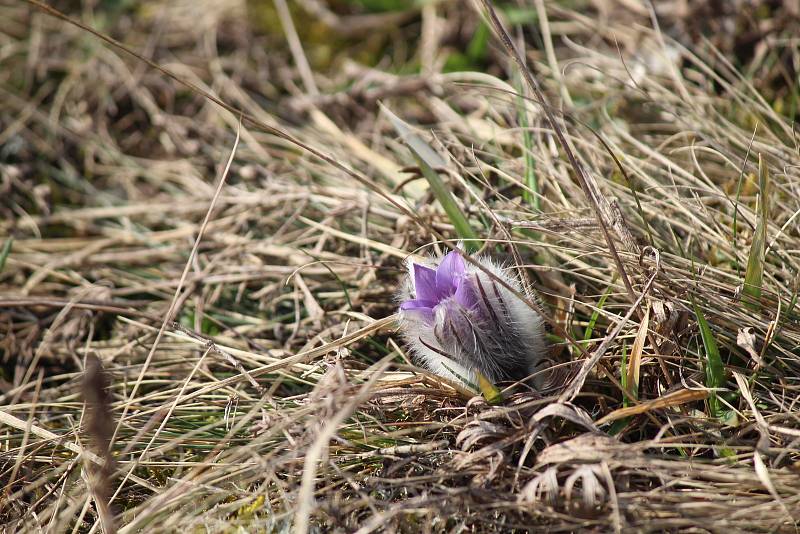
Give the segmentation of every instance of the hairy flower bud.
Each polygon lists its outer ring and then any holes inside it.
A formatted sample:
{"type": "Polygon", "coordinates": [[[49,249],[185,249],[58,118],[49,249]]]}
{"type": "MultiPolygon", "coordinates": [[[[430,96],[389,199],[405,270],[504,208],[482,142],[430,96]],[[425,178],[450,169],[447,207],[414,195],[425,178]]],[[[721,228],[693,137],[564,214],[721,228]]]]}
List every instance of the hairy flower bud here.
{"type": "Polygon", "coordinates": [[[425,367],[434,373],[449,379],[476,384],[475,370],[493,382],[525,380],[533,374],[546,352],[544,323],[541,317],[517,296],[495,280],[492,275],[517,291],[524,293],[518,280],[486,257],[474,257],[480,267],[464,261],[461,251],[454,251],[439,259],[429,259],[426,265],[409,261],[408,279],[399,291],[401,332],[416,359],[425,367]]]}

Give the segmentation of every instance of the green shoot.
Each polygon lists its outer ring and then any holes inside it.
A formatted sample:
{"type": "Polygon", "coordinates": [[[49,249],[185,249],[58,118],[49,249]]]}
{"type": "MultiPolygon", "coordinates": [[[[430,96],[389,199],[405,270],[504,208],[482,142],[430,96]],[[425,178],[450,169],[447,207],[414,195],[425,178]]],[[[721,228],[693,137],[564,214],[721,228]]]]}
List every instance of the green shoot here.
{"type": "Polygon", "coordinates": [[[705,373],[705,386],[712,389],[709,398],[709,405],[712,417],[720,417],[722,412],[718,398],[715,390],[723,386],[725,382],[724,367],[715,338],[711,329],[700,308],[692,297],[692,303],[699,327],[706,357],[704,365],[705,373]]]}
{"type": "Polygon", "coordinates": [[[471,252],[478,249],[478,237],[470,225],[466,216],[459,206],[450,190],[435,169],[444,167],[446,163],[443,158],[420,137],[414,133],[410,126],[381,104],[381,108],[392,123],[395,129],[408,146],[418,163],[423,174],[427,180],[434,195],[441,205],[453,225],[458,236],[465,241],[465,247],[471,252]]]}
{"type": "Polygon", "coordinates": [[[6,261],[11,251],[12,243],[14,238],[9,237],[5,242],[0,253],[0,272],[2,272],[5,266],[6,261]]]}

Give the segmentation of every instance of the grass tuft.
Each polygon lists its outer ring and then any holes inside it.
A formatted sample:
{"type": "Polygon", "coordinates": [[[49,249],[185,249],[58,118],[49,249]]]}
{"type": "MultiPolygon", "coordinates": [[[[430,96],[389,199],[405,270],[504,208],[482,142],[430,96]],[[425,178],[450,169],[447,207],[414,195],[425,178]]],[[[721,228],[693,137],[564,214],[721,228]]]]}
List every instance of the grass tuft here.
{"type": "Polygon", "coordinates": [[[753,235],[749,252],[742,293],[745,297],[749,297],[745,302],[747,307],[757,313],[760,309],[760,303],[762,292],[762,283],[764,270],[765,250],[767,239],[767,228],[769,221],[769,169],[760,153],[758,159],[758,191],[756,215],[757,213],[756,225],[753,235]]]}

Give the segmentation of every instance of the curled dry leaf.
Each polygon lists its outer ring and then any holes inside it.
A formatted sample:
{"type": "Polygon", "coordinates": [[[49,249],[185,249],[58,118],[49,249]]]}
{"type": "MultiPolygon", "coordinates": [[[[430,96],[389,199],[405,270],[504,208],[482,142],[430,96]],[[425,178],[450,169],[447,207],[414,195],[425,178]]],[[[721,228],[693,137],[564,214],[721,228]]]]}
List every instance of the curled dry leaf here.
{"type": "Polygon", "coordinates": [[[467,451],[483,440],[496,440],[507,434],[507,429],[500,425],[482,420],[476,420],[469,423],[458,435],[456,439],[456,443],[463,451],[467,451]]]}
{"type": "Polygon", "coordinates": [[[558,468],[554,466],[546,469],[524,486],[519,495],[519,500],[523,502],[535,503],[545,501],[554,506],[556,504],[559,493],[558,474],[558,468]]]}
{"type": "Polygon", "coordinates": [[[756,365],[756,370],[763,365],[763,361],[755,348],[756,338],[754,329],[751,327],[743,327],[738,330],[737,337],[737,345],[745,350],[752,359],[756,365]]]}
{"type": "Polygon", "coordinates": [[[616,493],[615,488],[609,487],[616,482],[609,474],[611,469],[619,469],[625,466],[640,466],[646,464],[646,458],[641,450],[602,434],[586,433],[572,439],[549,446],[538,455],[536,468],[540,473],[526,484],[521,491],[519,499],[524,502],[535,502],[547,500],[554,506],[558,503],[557,497],[563,492],[563,503],[572,511],[582,514],[593,513],[606,504],[610,496],[616,493]],[[558,483],[561,477],[564,483],[558,483]]]}
{"type": "Polygon", "coordinates": [[[632,450],[630,446],[604,434],[594,433],[585,433],[575,438],[549,446],[540,453],[537,458],[537,466],[552,464],[579,463],[588,463],[606,461],[610,463],[633,456],[639,457],[643,454],[638,450],[632,450]]]}
{"type": "Polygon", "coordinates": [[[601,464],[590,464],[586,465],[578,466],[567,478],[564,484],[564,496],[568,504],[577,505],[573,497],[573,493],[576,489],[576,483],[580,482],[577,490],[581,496],[581,504],[584,510],[590,510],[602,504],[606,500],[607,491],[599,480],[603,475],[603,469],[601,464]]]}

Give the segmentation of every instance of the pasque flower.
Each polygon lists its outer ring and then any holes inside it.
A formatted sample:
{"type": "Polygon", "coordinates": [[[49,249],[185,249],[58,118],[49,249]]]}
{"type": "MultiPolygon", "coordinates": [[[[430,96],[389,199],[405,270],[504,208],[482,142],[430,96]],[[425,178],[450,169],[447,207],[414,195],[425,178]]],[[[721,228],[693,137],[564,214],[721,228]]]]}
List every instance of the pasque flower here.
{"type": "Polygon", "coordinates": [[[544,324],[542,318],[524,302],[495,279],[502,280],[516,291],[525,294],[518,280],[486,257],[475,256],[478,265],[465,262],[462,251],[456,249],[440,259],[427,259],[424,263],[410,261],[407,280],[399,291],[401,331],[413,354],[424,367],[443,377],[476,384],[476,370],[493,382],[526,380],[535,372],[546,351],[544,324]]]}

